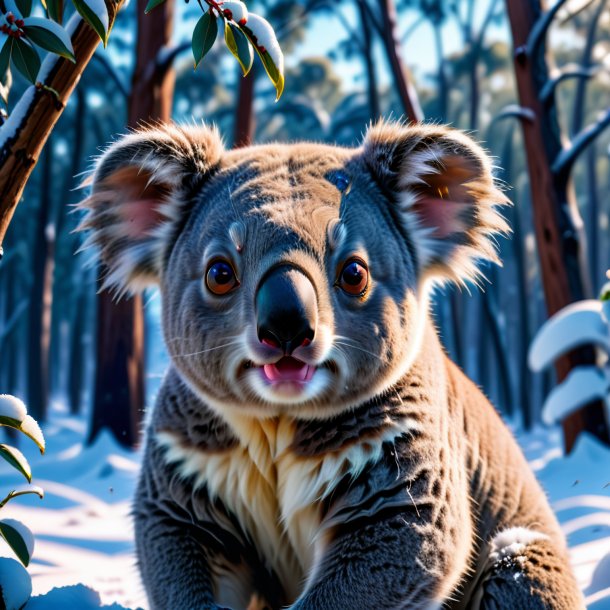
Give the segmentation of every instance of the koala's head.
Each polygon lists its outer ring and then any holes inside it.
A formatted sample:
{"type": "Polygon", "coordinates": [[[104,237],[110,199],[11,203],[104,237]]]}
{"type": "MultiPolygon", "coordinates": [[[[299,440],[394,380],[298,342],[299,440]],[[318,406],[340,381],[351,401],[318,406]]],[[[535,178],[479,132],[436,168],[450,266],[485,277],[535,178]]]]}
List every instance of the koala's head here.
{"type": "Polygon", "coordinates": [[[495,207],[507,201],[494,185],[489,161],[481,149],[464,134],[437,126],[407,126],[383,123],[369,129],[361,148],[351,149],[309,143],[259,146],[226,152],[214,129],[170,126],[138,132],[121,139],[107,150],[97,165],[81,228],[92,230],[88,241],[98,246],[107,269],[106,284],[121,291],[138,291],[151,284],[159,285],[162,298],[164,335],[173,363],[185,382],[216,410],[236,409],[263,417],[285,412],[301,417],[325,417],[359,403],[389,388],[406,372],[418,350],[427,307],[426,293],[433,282],[475,279],[477,259],[496,260],[493,235],[508,228],[495,207]]]}

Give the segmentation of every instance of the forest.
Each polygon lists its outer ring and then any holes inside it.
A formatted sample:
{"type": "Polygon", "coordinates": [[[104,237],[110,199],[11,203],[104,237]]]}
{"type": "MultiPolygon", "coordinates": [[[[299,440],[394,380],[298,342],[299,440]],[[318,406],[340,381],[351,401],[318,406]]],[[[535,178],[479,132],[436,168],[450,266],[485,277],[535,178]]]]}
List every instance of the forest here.
{"type": "MultiPolygon", "coordinates": [[[[24,607],[148,607],[134,567],[132,530],[127,517],[141,454],[143,427],[170,361],[161,334],[161,299],[154,288],[136,296],[117,295],[103,287],[106,272],[78,227],[84,216],[76,205],[86,197],[91,169],[107,145],[137,126],[167,122],[216,124],[227,149],[267,143],[306,140],[358,147],[369,124],[385,119],[444,124],[466,131],[491,154],[496,176],[511,204],[501,210],[512,232],[497,241],[502,267],[486,262],[479,281],[437,288],[432,299],[433,317],[447,355],[481,388],[516,435],[528,461],[546,489],[569,543],[572,565],[589,609],[610,608],[610,429],[609,319],[605,305],[610,295],[610,123],[610,4],[605,0],[403,0],[251,0],[247,9],[271,23],[281,52],[232,23],[228,34],[200,33],[214,2],[87,0],[35,2],[0,0],[5,50],[0,50],[2,108],[0,193],[0,393],[20,398],[45,435],[47,454],[38,457],[27,440],[8,430],[5,442],[18,446],[32,464],[32,482],[45,489],[46,498],[26,497],[12,500],[2,511],[30,526],[37,542],[29,566],[34,596],[24,607]],[[72,41],[76,64],[64,35],[27,19],[30,14],[63,24],[72,41]],[[10,14],[17,9],[25,16],[24,38],[12,37],[10,14]],[[570,319],[557,319],[554,333],[547,320],[577,302],[582,309],[570,319]],[[64,597],[52,588],[71,585],[64,597]]],[[[22,483],[7,463],[1,469],[9,487],[22,483]]],[[[0,554],[13,558],[10,540],[0,554]]]]}

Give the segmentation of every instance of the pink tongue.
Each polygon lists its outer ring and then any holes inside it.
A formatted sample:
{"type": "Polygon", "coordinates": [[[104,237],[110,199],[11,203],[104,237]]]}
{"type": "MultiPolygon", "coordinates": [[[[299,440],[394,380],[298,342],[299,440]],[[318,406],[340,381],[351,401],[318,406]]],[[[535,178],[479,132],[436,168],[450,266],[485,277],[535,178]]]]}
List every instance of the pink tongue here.
{"type": "Polygon", "coordinates": [[[292,357],[283,357],[277,363],[264,365],[263,369],[266,377],[270,381],[305,381],[310,379],[314,369],[305,363],[292,357]]]}

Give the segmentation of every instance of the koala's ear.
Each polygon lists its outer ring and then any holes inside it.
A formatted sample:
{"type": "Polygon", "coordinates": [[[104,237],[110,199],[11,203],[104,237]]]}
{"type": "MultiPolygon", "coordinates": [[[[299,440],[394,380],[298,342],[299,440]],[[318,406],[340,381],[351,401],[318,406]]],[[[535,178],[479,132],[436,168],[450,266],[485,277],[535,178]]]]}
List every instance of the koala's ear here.
{"type": "Polygon", "coordinates": [[[102,261],[109,268],[102,287],[115,288],[119,294],[137,292],[158,281],[165,250],[172,237],[172,228],[181,217],[184,206],[197,185],[206,180],[218,165],[223,152],[222,142],[216,130],[204,127],[183,127],[168,125],[135,132],[122,138],[108,148],[97,162],[91,180],[91,194],[78,206],[87,211],[77,230],[91,232],[81,249],[94,245],[98,247],[102,261]]]}
{"type": "Polygon", "coordinates": [[[476,281],[480,273],[477,268],[477,260],[489,260],[499,264],[494,237],[497,233],[505,234],[509,232],[508,226],[496,208],[509,202],[494,183],[490,159],[477,144],[462,132],[439,126],[407,126],[382,122],[369,130],[364,141],[364,155],[365,161],[383,188],[389,190],[397,208],[398,216],[414,246],[423,277],[431,277],[441,281],[448,279],[462,284],[466,280],[476,281]]]}

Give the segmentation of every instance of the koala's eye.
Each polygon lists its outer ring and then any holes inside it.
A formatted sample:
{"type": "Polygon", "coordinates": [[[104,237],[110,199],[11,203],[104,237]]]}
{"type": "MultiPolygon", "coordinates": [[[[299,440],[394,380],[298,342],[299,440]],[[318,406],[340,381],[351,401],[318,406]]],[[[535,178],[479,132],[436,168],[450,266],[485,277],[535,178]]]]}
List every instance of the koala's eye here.
{"type": "Polygon", "coordinates": [[[337,283],[346,293],[355,296],[362,296],[366,290],[368,283],[368,270],[364,262],[358,259],[349,259],[344,265],[339,276],[337,283]]]}
{"type": "Polygon", "coordinates": [[[231,264],[225,260],[216,260],[210,264],[206,272],[205,282],[208,289],[213,293],[217,295],[222,295],[226,294],[239,284],[234,270],[231,264]]]}

